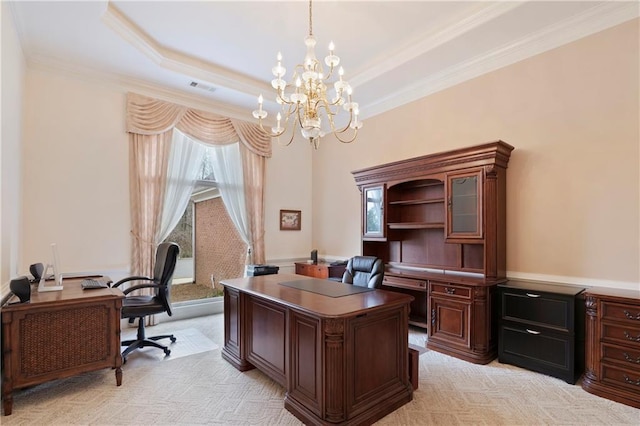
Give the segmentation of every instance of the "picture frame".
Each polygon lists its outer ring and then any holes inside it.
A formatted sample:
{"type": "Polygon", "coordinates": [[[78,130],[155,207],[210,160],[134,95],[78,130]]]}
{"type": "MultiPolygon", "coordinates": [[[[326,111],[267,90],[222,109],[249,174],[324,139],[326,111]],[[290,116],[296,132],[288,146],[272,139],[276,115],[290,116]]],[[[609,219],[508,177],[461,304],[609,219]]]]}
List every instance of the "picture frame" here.
{"type": "Polygon", "coordinates": [[[301,230],[301,210],[280,210],[280,230],[301,230]]]}

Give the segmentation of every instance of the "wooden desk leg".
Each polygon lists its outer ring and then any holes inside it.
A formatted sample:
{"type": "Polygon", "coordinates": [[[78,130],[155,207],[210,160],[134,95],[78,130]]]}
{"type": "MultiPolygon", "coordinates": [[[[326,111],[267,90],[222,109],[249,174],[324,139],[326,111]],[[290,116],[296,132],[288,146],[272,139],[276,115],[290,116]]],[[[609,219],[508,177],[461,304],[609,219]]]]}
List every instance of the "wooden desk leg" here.
{"type": "Polygon", "coordinates": [[[408,348],[409,358],[409,380],[412,385],[414,390],[418,389],[419,380],[418,376],[419,366],[419,351],[412,348],[408,348]]]}
{"type": "Polygon", "coordinates": [[[14,338],[12,335],[11,323],[12,319],[11,315],[2,315],[2,331],[3,335],[2,344],[2,396],[4,415],[11,415],[13,402],[12,392],[13,388],[13,368],[11,354],[12,351],[10,343],[14,338]]]}
{"type": "Polygon", "coordinates": [[[3,394],[3,403],[4,415],[7,416],[12,414],[13,397],[11,392],[7,392],[9,393],[3,394]]]}
{"type": "Polygon", "coordinates": [[[117,386],[121,386],[122,382],[122,371],[121,367],[116,367],[115,371],[116,381],[117,386]]]}

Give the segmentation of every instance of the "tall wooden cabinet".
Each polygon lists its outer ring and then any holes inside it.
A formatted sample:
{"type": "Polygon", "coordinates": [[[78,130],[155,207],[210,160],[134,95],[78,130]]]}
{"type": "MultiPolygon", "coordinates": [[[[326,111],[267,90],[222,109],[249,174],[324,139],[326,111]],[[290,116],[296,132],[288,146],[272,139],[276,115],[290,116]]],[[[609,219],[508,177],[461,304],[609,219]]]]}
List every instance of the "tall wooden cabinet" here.
{"type": "Polygon", "coordinates": [[[496,323],[494,308],[495,286],[506,278],[506,169],[513,147],[501,141],[389,163],[352,172],[362,195],[362,254],[382,258],[386,266],[383,288],[409,294],[415,299],[411,307],[410,323],[429,330],[428,347],[476,363],[487,363],[496,357],[496,323]]]}

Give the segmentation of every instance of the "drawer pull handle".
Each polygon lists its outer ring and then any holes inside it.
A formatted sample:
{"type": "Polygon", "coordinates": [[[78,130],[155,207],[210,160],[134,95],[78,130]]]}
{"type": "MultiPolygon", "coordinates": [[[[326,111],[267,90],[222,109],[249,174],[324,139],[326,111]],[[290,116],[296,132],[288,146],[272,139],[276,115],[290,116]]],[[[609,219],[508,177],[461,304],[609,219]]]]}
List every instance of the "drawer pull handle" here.
{"type": "Polygon", "coordinates": [[[639,335],[635,337],[632,336],[625,330],[623,333],[626,339],[637,342],[640,342],[640,335],[639,335]]]}
{"type": "Polygon", "coordinates": [[[525,330],[530,334],[537,335],[541,334],[541,332],[528,329],[525,330]]]}
{"type": "Polygon", "coordinates": [[[527,296],[533,298],[539,298],[540,296],[539,294],[527,293],[526,294],[527,296]]]}
{"type": "Polygon", "coordinates": [[[636,380],[635,381],[631,379],[626,375],[622,376],[624,377],[625,382],[636,386],[640,386],[640,379],[636,380]]]}
{"type": "Polygon", "coordinates": [[[624,351],[623,355],[626,361],[634,363],[640,364],[640,357],[633,359],[634,358],[630,356],[625,352],[624,351]]]}
{"type": "Polygon", "coordinates": [[[447,287],[445,289],[446,293],[451,295],[455,294],[455,288],[451,288],[447,287]]]}
{"type": "Polygon", "coordinates": [[[636,315],[635,316],[628,311],[626,310],[623,311],[625,315],[628,319],[636,320],[640,320],[640,313],[639,313],[636,315]]]}

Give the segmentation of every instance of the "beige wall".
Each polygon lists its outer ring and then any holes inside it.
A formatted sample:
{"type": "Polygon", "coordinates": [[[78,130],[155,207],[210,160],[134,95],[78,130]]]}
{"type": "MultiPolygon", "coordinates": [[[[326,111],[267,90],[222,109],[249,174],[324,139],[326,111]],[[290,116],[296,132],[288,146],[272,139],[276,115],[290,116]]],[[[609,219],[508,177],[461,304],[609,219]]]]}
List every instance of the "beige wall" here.
{"type": "Polygon", "coordinates": [[[25,271],[30,263],[51,261],[50,243],[57,243],[62,272],[128,270],[130,253],[127,137],[124,120],[125,94],[107,87],[83,81],[73,77],[36,70],[28,70],[27,81],[23,153],[25,158],[23,210],[24,214],[22,267],[25,271]]]}
{"type": "Polygon", "coordinates": [[[313,161],[314,244],[332,254],[347,257],[360,252],[360,198],[350,171],[396,160],[502,139],[515,147],[508,167],[507,224],[507,267],[509,276],[631,288],[639,288],[640,233],[639,118],[639,20],[634,20],[486,75],[367,120],[356,142],[348,147],[328,139],[313,161]]]}
{"type": "Polygon", "coordinates": [[[1,236],[0,253],[0,287],[19,273],[19,252],[21,245],[20,225],[21,221],[22,173],[22,158],[20,146],[22,135],[22,118],[25,66],[25,62],[16,31],[12,21],[9,7],[6,2],[2,2],[0,9],[1,19],[1,52],[0,83],[1,103],[0,116],[1,120],[0,159],[0,232],[1,236]]]}

